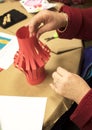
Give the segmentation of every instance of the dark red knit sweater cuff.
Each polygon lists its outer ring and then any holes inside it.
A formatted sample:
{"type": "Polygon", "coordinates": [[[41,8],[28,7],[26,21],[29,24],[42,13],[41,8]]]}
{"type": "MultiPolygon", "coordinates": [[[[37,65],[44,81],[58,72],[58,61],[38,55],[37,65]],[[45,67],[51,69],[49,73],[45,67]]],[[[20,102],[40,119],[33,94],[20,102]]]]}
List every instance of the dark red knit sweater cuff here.
{"type": "Polygon", "coordinates": [[[61,6],[60,12],[64,12],[68,14],[68,25],[66,29],[64,30],[66,31],[61,32],[63,31],[57,30],[57,32],[60,38],[68,38],[69,39],[76,38],[77,35],[80,29],[82,18],[80,11],[79,10],[81,9],[76,8],[78,9],[71,7],[67,6],[63,6],[62,8],[61,6]]]}
{"type": "Polygon", "coordinates": [[[70,117],[73,122],[79,126],[79,128],[81,128],[88,123],[88,122],[92,117],[92,88],[85,96],[81,101],[76,109],[71,116],[72,117],[70,117]]]}

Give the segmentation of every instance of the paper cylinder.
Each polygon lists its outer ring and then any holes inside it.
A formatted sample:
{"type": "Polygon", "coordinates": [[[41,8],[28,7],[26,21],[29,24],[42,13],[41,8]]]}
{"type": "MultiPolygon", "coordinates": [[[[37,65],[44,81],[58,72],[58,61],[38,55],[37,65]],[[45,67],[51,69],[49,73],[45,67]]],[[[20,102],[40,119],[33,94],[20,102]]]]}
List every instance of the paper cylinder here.
{"type": "Polygon", "coordinates": [[[33,85],[41,83],[45,78],[46,77],[45,66],[45,65],[49,59],[50,55],[50,49],[46,46],[48,45],[45,45],[36,38],[36,35],[31,37],[30,37],[29,33],[29,29],[30,28],[22,26],[24,27],[19,28],[16,33],[16,35],[18,42],[19,46],[19,50],[16,53],[14,59],[14,63],[15,67],[16,67],[22,71],[23,71],[26,76],[27,79],[29,83],[33,85]]]}

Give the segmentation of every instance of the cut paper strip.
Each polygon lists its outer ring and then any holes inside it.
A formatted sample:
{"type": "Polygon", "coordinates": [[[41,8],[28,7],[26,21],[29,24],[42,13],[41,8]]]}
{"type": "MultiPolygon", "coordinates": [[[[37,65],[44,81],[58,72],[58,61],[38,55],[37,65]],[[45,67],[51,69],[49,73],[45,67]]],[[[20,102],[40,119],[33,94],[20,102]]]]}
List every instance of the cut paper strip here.
{"type": "Polygon", "coordinates": [[[15,55],[14,59],[14,63],[15,67],[16,67],[24,72],[29,83],[33,85],[35,84],[39,84],[40,83],[45,79],[46,75],[44,67],[48,60],[49,60],[50,54],[50,49],[36,38],[36,36],[34,36],[30,37],[29,35],[29,31],[28,27],[22,27],[18,29],[16,33],[16,38],[17,36],[19,46],[19,50],[15,55]]]}
{"type": "Polygon", "coordinates": [[[4,69],[0,68],[0,72],[4,69]]]}

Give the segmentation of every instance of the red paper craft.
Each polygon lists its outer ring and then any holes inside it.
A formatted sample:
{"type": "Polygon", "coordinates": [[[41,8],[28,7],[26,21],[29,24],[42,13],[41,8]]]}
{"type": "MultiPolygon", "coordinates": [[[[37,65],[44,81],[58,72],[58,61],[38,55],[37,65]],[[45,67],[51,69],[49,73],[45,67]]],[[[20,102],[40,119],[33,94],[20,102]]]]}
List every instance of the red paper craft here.
{"type": "Polygon", "coordinates": [[[50,49],[45,45],[41,42],[37,40],[36,36],[34,36],[30,37],[29,35],[29,31],[28,27],[21,27],[16,33],[16,34],[18,41],[19,45],[19,49],[17,53],[15,55],[14,59],[14,63],[15,67],[16,67],[25,73],[26,76],[29,83],[32,84],[32,85],[41,83],[45,78],[46,76],[45,69],[44,67],[46,63],[49,59],[50,55],[50,49]]]}
{"type": "Polygon", "coordinates": [[[0,72],[4,69],[0,68],[0,72]]]}

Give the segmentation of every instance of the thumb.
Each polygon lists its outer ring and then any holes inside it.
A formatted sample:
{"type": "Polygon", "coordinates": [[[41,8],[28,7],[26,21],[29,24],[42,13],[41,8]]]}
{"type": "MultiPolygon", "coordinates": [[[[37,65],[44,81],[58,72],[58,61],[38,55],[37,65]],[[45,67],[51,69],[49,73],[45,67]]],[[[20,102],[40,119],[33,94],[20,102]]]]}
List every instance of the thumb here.
{"type": "Polygon", "coordinates": [[[37,35],[38,37],[44,33],[49,31],[53,30],[53,28],[50,23],[46,23],[46,24],[41,25],[38,30],[37,33],[37,35]]]}

